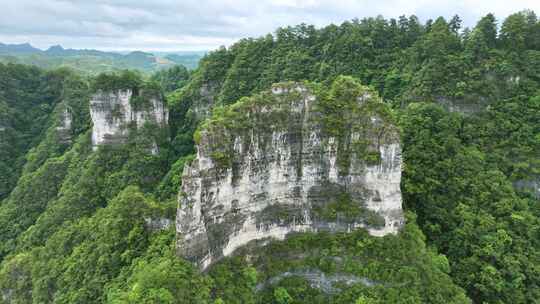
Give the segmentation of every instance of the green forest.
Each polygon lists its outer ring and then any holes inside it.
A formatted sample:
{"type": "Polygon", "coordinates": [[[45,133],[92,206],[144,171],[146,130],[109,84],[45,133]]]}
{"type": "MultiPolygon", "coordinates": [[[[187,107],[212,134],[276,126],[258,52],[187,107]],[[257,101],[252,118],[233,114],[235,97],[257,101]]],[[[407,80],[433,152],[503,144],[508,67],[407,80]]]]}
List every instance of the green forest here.
{"type": "MultiPolygon", "coordinates": [[[[459,15],[447,20],[441,17],[421,23],[416,16],[402,16],[397,19],[367,18],[319,28],[304,24],[279,29],[263,37],[242,39],[228,48],[223,47],[204,55],[195,71],[179,66],[147,75],[130,69],[93,76],[66,68],[48,69],[12,63],[0,63],[0,303],[193,303],[222,304],[273,303],[277,304],[326,303],[336,304],[429,303],[538,303],[540,296],[540,105],[540,20],[533,11],[520,11],[501,20],[490,14],[478,20],[474,28],[463,28],[459,15]],[[301,82],[323,89],[344,81],[352,91],[366,85],[384,101],[384,112],[398,124],[403,148],[402,194],[407,223],[397,235],[371,236],[362,227],[350,233],[299,233],[261,247],[247,246],[201,273],[196,266],[176,255],[175,219],[183,166],[195,158],[198,130],[210,123],[240,123],[232,114],[242,103],[281,82],[301,82]],[[92,123],[89,106],[93,93],[125,89],[162,95],[168,108],[168,128],[160,131],[150,126],[133,131],[123,145],[92,147],[92,123]],[[337,291],[314,288],[300,273],[309,269],[330,277],[347,274],[364,280],[340,285],[337,291]],[[149,223],[156,219],[173,222],[163,229],[154,229],[149,223]],[[157,143],[159,153],[147,153],[149,139],[157,143]],[[61,132],[66,111],[70,113],[71,127],[61,132]],[[272,279],[285,272],[293,273],[277,281],[272,279]]],[[[329,109],[340,106],[338,97],[325,100],[329,109]]]]}

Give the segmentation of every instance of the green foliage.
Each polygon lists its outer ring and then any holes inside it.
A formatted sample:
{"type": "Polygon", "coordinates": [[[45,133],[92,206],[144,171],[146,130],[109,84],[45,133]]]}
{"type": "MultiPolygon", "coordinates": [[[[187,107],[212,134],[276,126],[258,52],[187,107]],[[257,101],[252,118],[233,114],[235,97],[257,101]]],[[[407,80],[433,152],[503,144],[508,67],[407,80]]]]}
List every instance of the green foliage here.
{"type": "MultiPolygon", "coordinates": [[[[345,22],[339,26],[332,25],[319,29],[304,24],[293,27],[280,28],[275,34],[255,39],[244,39],[227,49],[222,48],[206,55],[184,93],[176,96],[177,100],[190,104],[197,102],[195,109],[206,109],[213,106],[233,103],[243,96],[249,96],[271,87],[273,83],[287,81],[305,81],[330,82],[340,75],[352,76],[376,89],[383,97],[401,104],[413,101],[432,101],[469,104],[479,103],[479,100],[504,98],[515,94],[520,88],[508,84],[508,78],[520,76],[522,82],[537,78],[538,73],[523,73],[534,65],[526,64],[525,53],[538,49],[540,23],[532,12],[526,11],[510,16],[498,37],[495,17],[490,14],[481,19],[473,30],[459,34],[460,21],[458,16],[449,21],[440,18],[422,25],[415,16],[401,16],[398,20],[379,17],[345,22]],[[519,56],[506,52],[517,46],[505,40],[522,37],[527,42],[519,56]]],[[[201,119],[200,113],[193,113],[197,121],[201,119]]],[[[538,84],[528,84],[537,88],[538,84]]]]}
{"type": "Polygon", "coordinates": [[[128,185],[138,185],[143,191],[148,192],[160,182],[167,161],[159,155],[148,155],[147,144],[141,144],[136,137],[123,147],[102,147],[94,154],[91,150],[88,136],[85,142],[67,154],[72,156],[68,174],[63,181],[59,193],[55,199],[49,202],[49,206],[39,217],[35,223],[22,237],[22,241],[25,246],[34,246],[43,242],[66,222],[90,215],[98,208],[104,206],[128,185]]]}
{"type": "Polygon", "coordinates": [[[348,223],[363,222],[370,227],[383,227],[385,222],[383,218],[374,212],[366,208],[362,202],[354,201],[349,193],[344,192],[342,193],[336,192],[338,193],[332,193],[331,201],[325,203],[319,206],[314,206],[314,214],[319,218],[334,222],[344,222],[348,223]]]}
{"type": "Polygon", "coordinates": [[[512,113],[518,104],[508,101],[496,105],[480,116],[471,118],[449,113],[434,105],[412,104],[403,115],[405,169],[403,187],[406,206],[418,213],[420,225],[426,233],[431,243],[448,256],[452,275],[456,282],[465,288],[475,302],[508,303],[528,303],[535,300],[540,283],[537,279],[539,255],[535,249],[539,246],[537,235],[540,228],[536,201],[518,196],[510,181],[514,178],[534,178],[538,162],[539,143],[532,133],[538,134],[536,122],[538,118],[537,103],[532,100],[521,105],[519,117],[512,113]],[[524,138],[530,136],[530,140],[512,140],[517,136],[524,138]]]}
{"type": "Polygon", "coordinates": [[[95,77],[91,85],[92,91],[95,92],[99,91],[108,92],[122,90],[130,90],[137,91],[143,83],[142,76],[141,74],[135,71],[131,70],[124,70],[119,73],[102,73],[95,77]]]}
{"type": "Polygon", "coordinates": [[[538,43],[539,39],[537,36],[540,32],[536,15],[533,11],[522,11],[508,16],[502,25],[500,35],[501,43],[510,50],[519,52],[529,48],[538,50],[539,45],[538,43]]]}
{"type": "MultiPolygon", "coordinates": [[[[504,20],[499,33],[494,15],[484,16],[473,29],[460,31],[461,21],[457,16],[448,21],[441,18],[421,24],[415,16],[387,20],[381,17],[355,20],[318,29],[306,24],[278,29],[275,34],[256,39],[245,39],[232,46],[209,53],[192,74],[182,67],[156,73],[148,83],[140,73],[127,71],[99,75],[90,82],[64,69],[51,71],[11,64],[0,64],[0,299],[0,303],[462,303],[520,303],[534,303],[540,296],[539,215],[537,192],[526,185],[540,177],[540,85],[540,23],[532,10],[515,13],[504,20]],[[366,128],[367,112],[386,122],[395,122],[396,112],[403,132],[403,195],[405,208],[418,214],[418,226],[410,213],[406,227],[397,235],[374,238],[361,229],[348,234],[296,234],[262,248],[248,246],[203,274],[174,254],[174,227],[155,232],[149,223],[173,218],[183,167],[193,159],[195,142],[212,133],[213,157],[223,168],[233,164],[229,134],[244,135],[253,130],[290,128],[288,104],[300,94],[294,92],[280,99],[266,91],[279,81],[290,86],[299,81],[317,93],[318,122],[328,134],[338,138],[339,167],[346,168],[355,154],[369,165],[380,163],[379,151],[362,140],[345,145],[351,131],[363,131],[366,138],[386,129],[366,128]],[[148,124],[131,133],[126,146],[90,148],[88,102],[90,92],[134,89],[133,107],[149,107],[148,100],[165,90],[170,113],[170,131],[148,124]],[[324,292],[297,272],[320,270],[326,275],[350,275],[367,280],[350,284],[338,283],[339,293],[324,292]],[[270,116],[258,115],[258,108],[281,105],[270,116]],[[149,156],[147,148],[157,141],[160,153],[149,156]],[[62,129],[65,112],[71,117],[71,127],[62,129]],[[288,270],[298,274],[271,281],[288,270]],[[199,122],[209,117],[197,130],[199,122]]],[[[116,63],[100,65],[85,56],[68,59],[31,56],[19,60],[49,67],[60,64],[116,70],[116,63]]],[[[353,217],[365,211],[336,191],[321,215],[353,217]]],[[[138,52],[123,59],[123,68],[142,63],[144,71],[155,69],[148,54],[138,52]]],[[[281,221],[289,221],[294,211],[276,208],[271,215],[281,221]]],[[[218,232],[222,226],[208,226],[218,232]]]]}
{"type": "Polygon", "coordinates": [[[128,270],[114,281],[108,288],[107,303],[209,303],[211,280],[200,275],[192,265],[176,257],[174,250],[174,230],[168,230],[153,236],[150,245],[143,256],[134,259],[128,270]]]}
{"type": "MultiPolygon", "coordinates": [[[[242,97],[247,96],[254,91],[259,91],[264,88],[261,82],[252,80],[261,79],[264,65],[268,63],[270,53],[274,42],[271,36],[267,36],[256,40],[248,39],[241,40],[232,48],[237,48],[238,52],[231,67],[228,71],[219,97],[222,103],[227,104],[233,103],[242,97]]],[[[231,51],[236,53],[236,50],[231,51]]]]}
{"type": "Polygon", "coordinates": [[[194,135],[195,142],[199,143],[204,135],[211,149],[209,154],[219,169],[230,168],[233,164],[233,139],[238,138],[249,141],[249,134],[254,130],[264,130],[268,131],[283,130],[289,130],[302,127],[295,123],[298,114],[293,110],[303,98],[302,94],[317,94],[312,106],[315,114],[309,122],[316,128],[321,128],[325,135],[336,140],[338,149],[338,162],[342,175],[348,170],[353,155],[369,164],[377,163],[380,159],[377,146],[359,140],[351,143],[351,135],[356,132],[371,141],[376,141],[378,146],[389,140],[395,139],[397,132],[391,125],[394,120],[392,112],[388,106],[384,104],[375,91],[360,84],[358,80],[347,76],[340,76],[328,86],[312,83],[283,83],[275,84],[274,89],[286,91],[281,94],[275,94],[269,91],[265,91],[250,97],[242,98],[232,105],[213,108],[211,117],[201,123],[194,135]],[[302,93],[299,88],[307,88],[307,93],[302,93]],[[370,119],[376,119],[378,123],[373,123],[370,119]],[[267,111],[270,106],[272,111],[267,111]]]}
{"type": "Polygon", "coordinates": [[[218,264],[211,270],[210,275],[214,282],[212,293],[218,298],[222,299],[226,303],[234,304],[249,303],[255,303],[255,294],[252,290],[256,287],[258,273],[256,269],[250,266],[246,266],[240,258],[232,258],[229,263],[218,264]]]}
{"type": "Polygon", "coordinates": [[[362,295],[356,300],[355,304],[374,304],[377,302],[371,298],[367,297],[366,297],[362,295]]]}
{"type": "Polygon", "coordinates": [[[15,185],[25,161],[24,155],[41,141],[44,132],[50,123],[50,119],[54,109],[62,97],[63,81],[71,75],[70,71],[60,70],[46,72],[37,68],[12,64],[0,64],[0,202],[8,195],[15,185]]]}
{"type": "Polygon", "coordinates": [[[278,304],[287,304],[292,303],[293,299],[289,294],[286,289],[282,287],[279,287],[274,290],[274,294],[275,302],[278,304]]]}
{"type": "Polygon", "coordinates": [[[444,272],[444,256],[437,255],[426,247],[423,234],[414,223],[414,216],[409,215],[407,225],[398,236],[372,237],[364,230],[357,230],[350,233],[334,234],[296,234],[283,241],[272,242],[264,248],[255,247],[243,249],[236,257],[225,259],[209,272],[215,281],[215,292],[227,303],[287,303],[353,303],[360,299],[369,303],[470,303],[463,290],[453,284],[448,274],[444,272]],[[326,294],[299,275],[286,277],[280,280],[275,280],[279,275],[289,272],[321,269],[328,277],[334,275],[350,275],[360,278],[369,278],[371,283],[359,282],[348,284],[336,284],[340,291],[326,294]],[[251,293],[244,288],[249,285],[249,280],[242,276],[252,265],[257,268],[258,283],[263,287],[253,300],[249,298],[237,299],[240,294],[242,298],[251,293]]]}
{"type": "Polygon", "coordinates": [[[190,73],[187,68],[181,65],[177,65],[173,67],[165,70],[159,71],[153,74],[150,79],[155,82],[159,83],[160,87],[167,93],[180,89],[185,86],[190,78],[190,73]]]}
{"type": "MultiPolygon", "coordinates": [[[[71,162],[73,154],[62,155],[71,145],[74,139],[88,128],[89,114],[88,115],[87,84],[80,78],[68,71],[57,71],[59,79],[62,83],[58,84],[58,90],[62,92],[60,96],[61,100],[48,116],[49,122],[44,124],[48,129],[40,133],[41,143],[29,150],[24,159],[19,162],[24,165],[21,176],[11,194],[4,201],[0,208],[0,258],[17,248],[17,237],[30,227],[47,207],[48,203],[55,199],[67,174],[68,168],[71,162]],[[64,128],[64,119],[70,120],[69,128],[64,128]],[[65,129],[59,131],[59,126],[65,129]],[[71,117],[66,119],[65,114],[71,117]]],[[[19,164],[14,164],[12,160],[10,167],[6,168],[6,173],[11,172],[15,173],[19,164]]],[[[22,102],[16,106],[23,106],[22,102]]],[[[10,68],[17,68],[17,65],[10,68]]]]}
{"type": "Polygon", "coordinates": [[[89,90],[87,82],[73,73],[63,79],[62,96],[62,100],[55,108],[50,119],[52,123],[46,131],[44,137],[38,145],[30,150],[26,156],[26,161],[23,173],[31,172],[37,169],[49,158],[61,156],[76,141],[78,137],[89,129],[91,123],[88,103],[89,97],[89,90]],[[64,124],[66,120],[69,120],[69,125],[64,124]]]}
{"type": "Polygon", "coordinates": [[[230,152],[215,151],[213,152],[212,152],[210,156],[216,163],[218,168],[230,168],[232,165],[232,156],[230,152]]]}
{"type": "Polygon", "coordinates": [[[358,81],[351,77],[340,76],[333,82],[328,94],[327,98],[323,98],[319,106],[323,116],[321,118],[324,126],[324,130],[331,136],[339,138],[345,136],[347,132],[352,126],[352,122],[346,118],[347,116],[358,115],[360,111],[359,101],[358,100],[366,96],[366,100],[371,98],[370,94],[377,94],[360,85],[358,81]]]}
{"type": "Polygon", "coordinates": [[[166,59],[172,62],[173,62],[179,66],[183,66],[190,70],[196,69],[198,65],[200,60],[206,53],[207,52],[200,52],[194,51],[196,52],[186,52],[174,54],[169,54],[165,56],[165,60],[166,59]]]}
{"type": "MultiPolygon", "coordinates": [[[[122,146],[105,146],[93,151],[90,140],[89,97],[90,91],[85,82],[75,75],[66,73],[61,80],[62,98],[54,110],[42,141],[27,154],[23,173],[14,190],[0,207],[1,238],[0,255],[4,260],[1,269],[0,292],[3,296],[10,295],[10,302],[24,301],[67,303],[90,303],[103,301],[107,293],[106,285],[121,274],[129,270],[134,260],[145,255],[154,233],[150,224],[153,220],[161,221],[174,216],[176,204],[172,200],[173,188],[179,189],[180,175],[161,180],[169,168],[168,130],[147,124],[131,131],[126,144],[122,146]],[[158,184],[163,185],[155,194],[168,200],[158,204],[151,197],[158,184]],[[155,143],[159,146],[160,154],[150,155],[147,149],[155,143]]],[[[136,74],[127,71],[121,74],[99,76],[93,83],[93,90],[129,87],[145,98],[162,90],[159,86],[141,80],[136,74]]],[[[148,295],[149,299],[170,299],[160,293],[148,295]]],[[[174,169],[174,174],[181,172],[180,163],[174,169]]],[[[165,266],[176,267],[173,260],[165,266]]],[[[184,263],[175,268],[187,267],[184,263]]]]}
{"type": "Polygon", "coordinates": [[[181,177],[183,173],[184,167],[189,164],[195,159],[195,155],[189,155],[181,158],[176,161],[171,167],[169,171],[162,180],[158,186],[157,191],[158,197],[162,200],[172,199],[175,200],[181,185],[181,177]]]}
{"type": "Polygon", "coordinates": [[[65,157],[60,158],[50,158],[37,171],[30,174],[26,174],[20,179],[16,188],[0,209],[0,236],[2,240],[0,247],[0,256],[3,256],[15,249],[17,237],[33,224],[36,220],[46,208],[49,202],[56,198],[61,184],[67,173],[67,168],[69,163],[65,157]]]}
{"type": "Polygon", "coordinates": [[[152,81],[146,81],[142,82],[133,88],[134,93],[129,100],[130,104],[135,110],[140,111],[151,111],[153,106],[152,99],[157,99],[161,100],[162,96],[161,92],[162,90],[158,82],[152,81]]]}
{"type": "Polygon", "coordinates": [[[32,258],[31,254],[26,253],[22,253],[11,258],[3,263],[0,272],[0,291],[3,296],[0,300],[0,303],[32,303],[32,283],[31,285],[32,258]]]}
{"type": "MultiPolygon", "coordinates": [[[[499,34],[495,17],[490,14],[482,18],[473,29],[460,32],[460,17],[447,21],[442,18],[422,24],[413,16],[398,19],[368,18],[318,29],[305,25],[279,29],[274,36],[242,41],[226,50],[222,49],[206,57],[189,86],[188,94],[176,95],[177,103],[191,104],[192,113],[214,107],[212,121],[233,121],[238,118],[230,108],[228,113],[220,106],[268,88],[277,81],[305,80],[321,82],[328,86],[340,74],[354,77],[369,85],[396,107],[403,107],[400,123],[404,132],[404,165],[403,188],[406,207],[418,213],[420,226],[438,251],[448,254],[448,266],[443,259],[438,259],[439,269],[449,269],[458,284],[464,287],[475,302],[532,302],[539,287],[536,281],[538,258],[536,254],[538,226],[535,190],[511,187],[527,181],[538,180],[538,113],[536,96],[539,88],[538,41],[540,24],[533,12],[525,11],[510,16],[503,23],[499,34]],[[513,251],[501,245],[496,257],[479,254],[480,233],[495,234],[499,229],[510,236],[513,251]],[[459,218],[470,213],[490,227],[477,233],[473,230],[481,222],[467,222],[459,218]],[[201,88],[210,88],[200,103],[193,103],[201,88]],[[439,103],[446,109],[413,102],[439,103]],[[489,188],[485,181],[493,182],[495,189],[489,188]],[[448,109],[467,115],[446,113],[448,109]],[[458,230],[464,225],[472,230],[458,230]],[[498,195],[488,195],[492,191],[498,195]]],[[[328,130],[340,135],[347,127],[345,116],[352,110],[334,93],[323,117],[328,130]]],[[[359,141],[350,150],[341,148],[339,165],[346,168],[352,151],[362,151],[367,163],[376,164],[380,155],[359,141]]],[[[340,91],[354,93],[354,86],[343,77],[340,91]]],[[[256,128],[239,120],[227,128],[256,128]]],[[[242,98],[237,106],[238,112],[249,111],[242,98]]],[[[504,233],[487,238],[505,240],[504,233]]],[[[195,139],[199,141],[204,132],[198,132],[195,139]]],[[[230,155],[224,150],[218,150],[224,155],[230,155]]],[[[220,132],[219,139],[227,140],[220,132]]]]}
{"type": "Polygon", "coordinates": [[[172,54],[165,54],[157,53],[153,54],[137,51],[126,54],[122,54],[115,52],[106,52],[94,50],[86,50],[64,49],[60,46],[54,46],[44,51],[28,46],[27,50],[20,51],[12,49],[7,45],[8,49],[4,48],[0,55],[0,63],[14,63],[32,65],[45,69],[55,69],[67,67],[84,75],[94,76],[103,73],[117,72],[126,69],[136,70],[149,75],[154,72],[158,72],[164,69],[173,68],[177,65],[191,69],[196,68],[204,52],[183,52],[172,54]]]}

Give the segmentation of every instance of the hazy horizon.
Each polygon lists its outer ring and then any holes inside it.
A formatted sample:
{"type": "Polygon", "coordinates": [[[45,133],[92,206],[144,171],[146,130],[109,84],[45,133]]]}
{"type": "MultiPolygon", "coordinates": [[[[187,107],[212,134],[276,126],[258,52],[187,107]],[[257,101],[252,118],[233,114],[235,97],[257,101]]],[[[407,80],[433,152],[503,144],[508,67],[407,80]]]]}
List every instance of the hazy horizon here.
{"type": "Polygon", "coordinates": [[[188,1],[159,0],[151,1],[97,0],[90,3],[78,0],[67,1],[59,0],[34,1],[30,0],[8,1],[3,0],[4,15],[0,22],[0,42],[7,44],[29,43],[34,47],[45,50],[51,46],[60,45],[65,48],[86,49],[114,52],[143,51],[148,52],[202,52],[211,50],[223,45],[228,46],[242,38],[261,36],[273,32],[279,27],[304,23],[322,27],[333,23],[338,24],[354,18],[374,17],[381,15],[386,18],[396,18],[402,15],[417,15],[422,22],[442,16],[449,19],[457,13],[463,21],[463,27],[472,27],[478,19],[489,13],[494,13],[499,23],[510,14],[525,9],[540,12],[540,1],[527,0],[507,1],[498,0],[486,1],[435,1],[420,0],[416,1],[390,0],[373,3],[362,0],[331,1],[327,0],[261,0],[256,5],[246,0],[216,0],[188,1]]]}
{"type": "Polygon", "coordinates": [[[42,51],[46,51],[52,47],[61,46],[63,49],[68,50],[72,49],[75,50],[83,50],[109,52],[111,53],[126,54],[133,52],[140,52],[151,53],[155,55],[162,54],[182,54],[186,55],[193,54],[201,54],[206,53],[210,50],[173,50],[169,51],[153,50],[146,50],[144,51],[136,49],[114,50],[105,50],[97,48],[68,48],[58,44],[51,45],[44,47],[38,47],[29,42],[11,43],[6,43],[0,40],[0,44],[11,46],[18,45],[25,45],[27,44],[34,48],[38,49],[42,51]]]}

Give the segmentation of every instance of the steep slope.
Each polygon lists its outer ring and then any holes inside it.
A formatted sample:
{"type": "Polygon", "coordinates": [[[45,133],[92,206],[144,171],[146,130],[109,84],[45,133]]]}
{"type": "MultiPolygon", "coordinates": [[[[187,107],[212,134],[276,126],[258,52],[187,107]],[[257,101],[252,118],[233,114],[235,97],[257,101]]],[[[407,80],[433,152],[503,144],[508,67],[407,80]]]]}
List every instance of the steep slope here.
{"type": "MultiPolygon", "coordinates": [[[[100,120],[92,121],[91,100],[107,101],[102,96],[110,96],[111,105],[116,104],[123,92],[136,92],[127,101],[130,106],[137,105],[137,96],[150,86],[128,72],[117,76],[105,75],[94,80],[91,88],[75,78],[65,88],[65,98],[58,104],[44,140],[28,156],[28,161],[16,189],[0,209],[2,224],[2,262],[0,266],[0,303],[50,302],[63,303],[119,303],[132,302],[207,303],[213,301],[267,303],[275,292],[282,292],[284,284],[302,290],[295,297],[311,299],[311,303],[325,303],[331,300],[348,304],[363,294],[379,299],[397,300],[396,293],[408,301],[442,302],[436,300],[443,294],[444,303],[468,303],[463,291],[454,285],[448,277],[444,259],[426,249],[422,236],[412,221],[401,233],[382,238],[370,236],[362,229],[349,233],[320,233],[295,235],[282,242],[249,243],[235,251],[234,260],[217,261],[208,274],[201,274],[189,263],[175,255],[175,232],[173,227],[167,228],[175,210],[174,197],[178,192],[182,167],[193,160],[188,157],[178,159],[168,174],[168,143],[166,133],[154,120],[161,107],[143,108],[146,121],[141,125],[125,119],[130,133],[120,142],[101,142],[96,146],[92,141],[94,127],[100,120]],[[309,280],[316,275],[332,278],[331,286],[320,289],[309,280]],[[426,276],[387,275],[391,269],[404,273],[430,273],[426,276]],[[151,154],[153,144],[157,144],[159,153],[151,154]],[[369,267],[361,267],[357,259],[364,261],[369,267]],[[348,284],[341,278],[352,278],[348,284]],[[419,287],[410,288],[404,282],[419,287]],[[435,295],[430,292],[435,289],[440,291],[435,295]],[[243,250],[252,250],[246,256],[243,250]]],[[[311,105],[318,105],[321,119],[304,126],[318,126],[318,132],[334,134],[336,142],[349,143],[348,127],[339,122],[351,122],[354,130],[369,133],[385,130],[383,139],[396,144],[397,134],[386,109],[373,92],[357,86],[356,81],[344,77],[341,89],[321,91],[311,105]],[[336,102],[351,103],[349,120],[335,119],[345,114],[331,105],[336,102]],[[364,111],[378,114],[382,120],[371,121],[371,117],[359,115],[364,111]],[[339,95],[343,88],[350,88],[350,97],[339,95]],[[352,96],[369,97],[365,93],[374,94],[362,102],[352,96]],[[367,119],[356,121],[356,114],[367,119]]],[[[354,196],[355,204],[347,204],[347,191],[339,201],[319,210],[330,221],[352,219],[346,215],[355,214],[350,226],[363,225],[369,210],[354,196]]],[[[351,163],[370,162],[367,168],[380,161],[377,147],[368,144],[361,160],[354,160],[357,150],[348,152],[337,144],[335,157],[344,163],[350,158],[351,163]]],[[[294,104],[293,99],[309,94],[304,88],[298,92],[294,86],[283,92],[286,86],[271,93],[262,94],[257,102],[275,102],[282,98],[283,106],[294,104]]],[[[223,130],[224,125],[213,120],[207,126],[223,130]]],[[[302,125],[305,121],[292,119],[290,128],[302,125]]],[[[271,112],[255,112],[269,119],[275,118],[271,112]]],[[[376,198],[368,191],[365,198],[376,204],[376,198]]],[[[338,165],[335,173],[340,176],[346,166],[338,165]]],[[[131,117],[128,112],[121,112],[123,118],[131,117]]],[[[293,110],[291,118],[301,117],[293,110]]],[[[227,166],[228,162],[221,160],[220,165],[227,166]]],[[[256,147],[247,141],[246,147],[256,147]]],[[[113,113],[99,112],[105,116],[113,113]]]]}
{"type": "MultiPolygon", "coordinates": [[[[144,254],[151,238],[166,227],[172,213],[164,204],[159,204],[144,196],[157,187],[167,170],[168,142],[167,111],[159,91],[153,91],[150,99],[138,98],[150,92],[148,84],[126,71],[123,75],[104,75],[117,89],[99,86],[103,83],[96,79],[91,90],[86,83],[77,78],[69,78],[64,84],[64,97],[55,110],[43,141],[27,155],[27,162],[16,188],[0,207],[1,237],[0,256],[3,260],[0,278],[0,291],[3,302],[24,301],[86,303],[97,301],[105,296],[103,292],[104,285],[118,275],[122,267],[128,267],[133,259],[144,254]],[[116,114],[129,119],[121,126],[127,128],[125,140],[118,144],[103,142],[93,143],[91,138],[99,138],[93,131],[101,121],[92,114],[91,100],[97,100],[104,96],[118,96],[127,91],[137,93],[128,101],[139,110],[128,111],[126,107],[118,107],[116,114]],[[89,268],[84,268],[80,263],[75,272],[69,275],[65,268],[73,261],[87,260],[89,268]],[[97,258],[101,258],[100,263],[110,264],[99,272],[94,272],[97,258]],[[125,237],[132,229],[134,240],[128,242],[125,237]],[[97,239],[97,227],[104,227],[102,236],[97,239]],[[118,255],[131,250],[131,254],[126,253],[120,264],[118,255]],[[118,232],[117,237],[112,237],[113,230],[118,232]],[[114,218],[119,222],[113,223],[108,218],[114,218]]],[[[100,102],[104,109],[112,109],[118,99],[111,98],[100,102]]]]}
{"type": "Polygon", "coordinates": [[[271,237],[281,239],[292,232],[325,231],[349,231],[366,226],[371,234],[379,236],[397,232],[403,223],[400,186],[401,168],[399,133],[390,120],[389,111],[374,92],[358,84],[354,79],[343,77],[336,80],[329,91],[317,97],[306,85],[290,83],[274,85],[271,92],[267,92],[242,100],[230,107],[217,111],[211,119],[204,123],[198,134],[197,157],[184,171],[180,207],[177,217],[180,254],[198,263],[204,268],[222,256],[226,256],[251,241],[271,237]]]}
{"type": "MultiPolygon", "coordinates": [[[[44,135],[40,135],[41,143],[26,153],[20,178],[12,191],[3,202],[0,208],[0,237],[2,241],[0,248],[0,258],[15,249],[17,237],[33,224],[42,212],[46,209],[49,202],[55,199],[68,170],[71,156],[67,151],[71,150],[76,143],[78,137],[88,129],[89,120],[88,97],[88,87],[80,78],[69,73],[61,83],[62,100],[58,102],[44,125],[48,127],[44,135]]],[[[11,162],[11,170],[16,169],[16,163],[11,162]]]]}
{"type": "Polygon", "coordinates": [[[306,80],[329,83],[339,74],[351,75],[370,85],[401,114],[400,124],[405,125],[404,166],[404,206],[418,214],[418,221],[430,244],[449,257],[453,277],[460,286],[464,287],[476,303],[503,301],[528,303],[537,297],[540,284],[538,280],[538,232],[540,228],[537,189],[540,159],[538,95],[540,87],[540,43],[540,22],[533,11],[523,11],[511,15],[498,26],[496,18],[490,14],[480,19],[471,31],[460,31],[460,18],[449,20],[438,18],[421,25],[416,17],[394,19],[370,18],[348,22],[319,29],[306,25],[278,29],[275,34],[255,39],[244,39],[229,48],[221,48],[206,56],[186,87],[174,94],[173,110],[183,121],[175,130],[175,143],[189,146],[195,123],[205,119],[212,110],[234,103],[240,98],[271,88],[273,82],[306,80]],[[485,224],[478,232],[473,227],[485,224]]]}
{"type": "Polygon", "coordinates": [[[63,96],[63,81],[72,75],[65,71],[57,71],[47,72],[33,67],[10,64],[5,65],[0,63],[0,201],[8,195],[15,185],[25,161],[24,156],[31,148],[36,146],[43,138],[45,131],[50,123],[51,114],[63,96]]]}
{"type": "MultiPolygon", "coordinates": [[[[275,36],[246,40],[208,55],[186,86],[168,95],[169,126],[156,126],[153,109],[141,111],[151,124],[135,124],[126,108],[141,104],[147,83],[132,73],[99,76],[90,89],[85,80],[73,78],[68,86],[61,77],[55,90],[41,90],[48,80],[15,69],[9,79],[32,79],[29,86],[10,80],[5,96],[22,96],[39,115],[29,115],[36,132],[27,133],[32,143],[13,155],[25,163],[20,177],[0,208],[0,296],[0,303],[329,303],[471,303],[534,303],[540,296],[540,214],[538,198],[530,187],[539,176],[540,126],[538,18],[529,11],[511,15],[498,31],[494,16],[486,15],[472,31],[459,31],[459,17],[420,24],[415,17],[392,20],[372,18],[319,29],[305,25],[278,30],[275,36]],[[207,188],[235,190],[244,208],[231,208],[221,220],[218,209],[199,208],[206,233],[214,262],[204,273],[176,254],[176,230],[170,226],[175,214],[184,165],[187,191],[199,183],[207,188]],[[364,161],[366,168],[384,172],[402,167],[401,192],[406,211],[406,222],[395,235],[375,236],[379,215],[368,208],[383,202],[367,191],[364,198],[344,186],[364,161]],[[247,202],[272,203],[262,196],[251,199],[250,192],[269,194],[286,188],[266,175],[272,171],[293,187],[290,198],[279,195],[272,197],[294,207],[305,198],[293,191],[312,184],[326,186],[325,180],[338,176],[330,195],[320,195],[312,206],[267,212],[259,219],[262,225],[236,225],[254,213],[247,202]],[[390,105],[397,121],[383,114],[380,122],[353,110],[357,100],[330,93],[330,85],[340,74],[351,75],[374,88],[386,101],[373,109],[382,115],[390,105]],[[366,126],[369,131],[385,125],[389,140],[403,150],[402,163],[394,162],[390,168],[373,166],[377,162],[390,164],[376,147],[346,150],[356,127],[366,126]],[[91,94],[101,91],[94,99],[102,104],[110,97],[112,105],[102,112],[106,127],[127,126],[127,135],[120,133],[120,141],[92,143],[91,94]],[[283,240],[259,239],[269,229],[297,227],[298,210],[311,212],[309,231],[289,232],[283,240]],[[306,86],[295,89],[270,91],[272,83],[291,80],[306,86]],[[195,158],[193,135],[199,121],[209,119],[195,135],[202,157],[195,158]],[[308,135],[313,131],[329,151],[316,146],[308,135]],[[330,226],[314,230],[316,216],[330,226]],[[48,99],[46,92],[62,92],[62,98],[48,99]],[[399,141],[394,137],[396,123],[403,133],[399,141]],[[317,168],[317,174],[306,175],[306,168],[317,168]],[[316,80],[323,85],[306,84],[302,80],[316,80]],[[245,234],[255,227],[262,235],[245,234]],[[112,104],[124,104],[118,114],[112,104]],[[9,89],[23,87],[18,95],[9,89]],[[335,154],[336,165],[327,165],[335,154]],[[175,139],[169,141],[169,127],[175,139]]],[[[193,196],[197,202],[213,203],[216,198],[231,198],[221,191],[219,196],[193,196]]],[[[13,119],[14,111],[0,112],[2,122],[13,119]]],[[[120,127],[106,134],[115,139],[120,127]]],[[[172,78],[174,88],[184,85],[172,78]]],[[[353,177],[365,178],[364,171],[353,177]]]]}

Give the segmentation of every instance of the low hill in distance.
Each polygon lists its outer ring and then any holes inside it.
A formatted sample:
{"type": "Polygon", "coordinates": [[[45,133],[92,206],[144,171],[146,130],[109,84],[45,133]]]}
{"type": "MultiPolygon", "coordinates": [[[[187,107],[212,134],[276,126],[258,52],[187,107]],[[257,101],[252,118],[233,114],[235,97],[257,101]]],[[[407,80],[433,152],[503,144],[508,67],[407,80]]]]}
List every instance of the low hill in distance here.
{"type": "Polygon", "coordinates": [[[42,68],[49,69],[61,67],[69,67],[82,73],[91,75],[125,69],[134,69],[139,70],[145,73],[150,73],[180,64],[185,66],[189,69],[195,69],[200,59],[204,56],[205,52],[168,52],[150,53],[138,51],[126,53],[108,52],[96,50],[82,49],[65,49],[59,45],[52,46],[46,50],[38,49],[27,43],[21,44],[6,44],[0,43],[0,62],[5,63],[17,63],[34,65],[42,68]]]}

